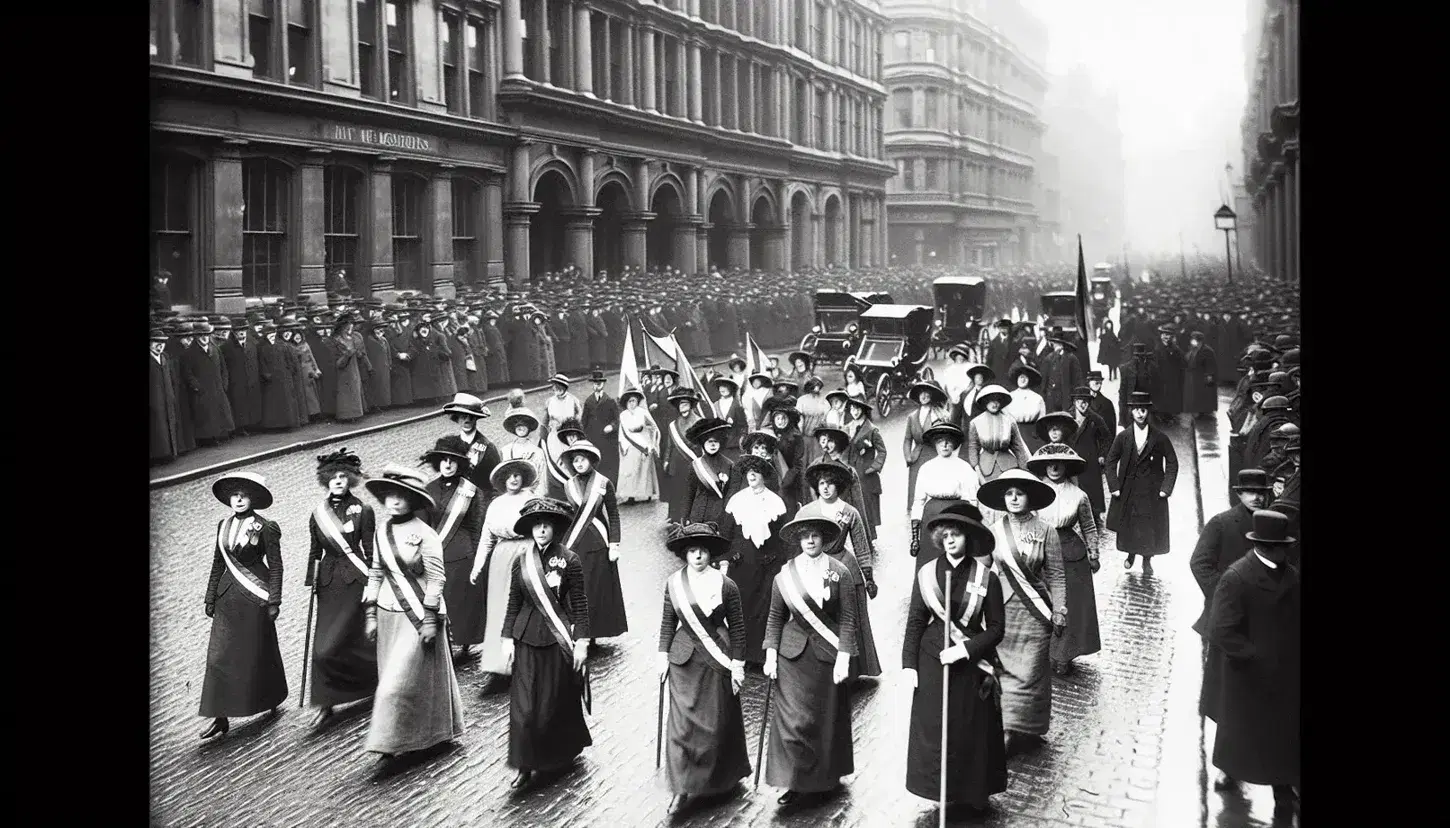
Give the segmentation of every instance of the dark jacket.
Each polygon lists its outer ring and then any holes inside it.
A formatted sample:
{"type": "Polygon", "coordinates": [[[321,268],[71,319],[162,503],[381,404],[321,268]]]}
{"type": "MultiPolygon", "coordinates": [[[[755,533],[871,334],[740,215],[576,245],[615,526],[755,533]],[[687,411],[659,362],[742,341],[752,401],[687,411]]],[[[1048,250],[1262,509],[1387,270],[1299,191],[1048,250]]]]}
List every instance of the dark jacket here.
{"type": "Polygon", "coordinates": [[[570,626],[574,640],[591,638],[587,599],[581,563],[577,555],[556,541],[541,553],[535,545],[515,558],[511,571],[511,582],[509,600],[503,624],[506,635],[522,643],[541,648],[556,646],[557,642],[545,613],[535,606],[532,590],[528,585],[523,571],[524,555],[542,555],[541,565],[546,577],[552,572],[560,573],[560,585],[553,590],[568,617],[561,617],[563,623],[570,626]],[[563,563],[550,564],[551,559],[557,559],[563,563]]]}
{"type": "MultiPolygon", "coordinates": [[[[771,586],[771,602],[764,640],[764,650],[776,649],[780,657],[794,660],[809,648],[812,655],[822,662],[833,663],[838,652],[813,627],[808,621],[798,617],[785,600],[780,585],[782,579],[793,577],[789,562],[786,569],[776,575],[771,586]]],[[[855,587],[850,571],[846,566],[833,558],[827,557],[827,567],[840,579],[829,584],[829,597],[817,615],[837,636],[841,646],[839,651],[856,656],[856,617],[857,603],[853,594],[855,587]]],[[[807,590],[815,585],[806,583],[807,590]]]]}
{"type": "Polygon", "coordinates": [[[1245,538],[1245,534],[1253,529],[1252,512],[1241,503],[1210,518],[1205,524],[1190,559],[1190,569],[1204,596],[1204,609],[1192,628],[1202,636],[1207,637],[1209,617],[1215,590],[1222,575],[1234,562],[1242,558],[1252,547],[1252,543],[1245,538]]]}
{"type": "MultiPolygon", "coordinates": [[[[671,598],[669,581],[673,575],[668,576],[664,591],[664,600],[659,640],[659,651],[668,653],[670,664],[686,665],[697,653],[705,665],[717,672],[725,673],[725,668],[699,644],[689,623],[679,616],[671,598]]],[[[744,661],[746,637],[742,598],[738,587],[729,577],[724,577],[722,588],[722,605],[712,613],[705,626],[726,656],[733,661],[744,661]],[[710,622],[718,615],[726,626],[713,626],[710,622]]]]}

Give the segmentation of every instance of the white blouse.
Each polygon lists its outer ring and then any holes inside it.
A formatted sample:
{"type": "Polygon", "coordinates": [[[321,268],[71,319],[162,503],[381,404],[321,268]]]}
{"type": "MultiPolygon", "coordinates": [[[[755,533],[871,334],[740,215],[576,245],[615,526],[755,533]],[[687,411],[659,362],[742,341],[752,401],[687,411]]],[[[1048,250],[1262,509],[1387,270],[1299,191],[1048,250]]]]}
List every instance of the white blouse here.
{"type": "Polygon", "coordinates": [[[1046,415],[1045,401],[1041,395],[1029,388],[1018,388],[1011,391],[1012,402],[1003,409],[1008,414],[1018,423],[1032,423],[1046,415]]]}
{"type": "Polygon", "coordinates": [[[956,498],[977,504],[977,493],[981,483],[981,474],[967,462],[954,454],[948,457],[934,457],[923,464],[918,474],[914,500],[911,506],[910,517],[914,521],[922,519],[925,505],[928,499],[956,498]]]}

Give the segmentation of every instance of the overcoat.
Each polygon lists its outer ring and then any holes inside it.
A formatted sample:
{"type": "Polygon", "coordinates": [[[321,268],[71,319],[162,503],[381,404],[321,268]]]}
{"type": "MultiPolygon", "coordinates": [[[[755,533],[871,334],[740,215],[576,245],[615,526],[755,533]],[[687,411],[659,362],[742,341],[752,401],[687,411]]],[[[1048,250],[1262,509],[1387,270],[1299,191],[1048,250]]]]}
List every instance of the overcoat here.
{"type": "Polygon", "coordinates": [[[1217,360],[1214,350],[1206,344],[1190,350],[1185,356],[1183,411],[1190,414],[1211,414],[1217,410],[1217,360]]]}
{"type": "Polygon", "coordinates": [[[485,357],[489,381],[497,385],[509,384],[510,380],[508,353],[503,337],[495,319],[489,319],[483,326],[483,335],[488,345],[488,350],[485,357]]]}
{"type": "Polygon", "coordinates": [[[1122,348],[1118,336],[1109,330],[1100,334],[1096,363],[1116,368],[1122,360],[1122,348]]]}
{"type": "Polygon", "coordinates": [[[233,337],[221,342],[220,349],[226,366],[227,394],[232,407],[234,423],[238,429],[246,430],[258,426],[261,419],[261,385],[256,341],[249,335],[245,344],[238,343],[233,337]]]}
{"type": "Polygon", "coordinates": [[[1180,412],[1184,395],[1185,365],[1183,352],[1175,341],[1165,346],[1160,342],[1154,347],[1154,361],[1157,367],[1157,382],[1152,391],[1157,412],[1166,415],[1175,415],[1180,412]]]}
{"type": "Polygon", "coordinates": [[[1084,375],[1081,363],[1076,354],[1068,350],[1059,355],[1055,354],[1049,365],[1044,367],[1044,388],[1042,392],[1048,412],[1071,410],[1071,393],[1073,389],[1084,384],[1084,375]]]}
{"type": "Polygon", "coordinates": [[[881,513],[880,502],[883,489],[880,474],[887,457],[887,450],[879,428],[869,420],[861,421],[844,452],[860,483],[861,498],[866,508],[864,516],[874,538],[874,527],[881,525],[881,513]]]}
{"type": "Polygon", "coordinates": [[[600,450],[602,456],[598,464],[601,472],[611,480],[617,480],[619,471],[619,406],[616,400],[607,394],[597,395],[590,393],[583,401],[583,411],[580,422],[586,433],[586,438],[600,450]],[[604,432],[606,427],[610,429],[608,433],[604,432]]]}
{"type": "Polygon", "coordinates": [[[1147,557],[1167,553],[1170,547],[1170,519],[1168,497],[1160,497],[1160,493],[1172,496],[1178,470],[1176,451],[1165,433],[1149,423],[1147,427],[1147,445],[1141,453],[1135,443],[1135,429],[1131,427],[1116,435],[1108,454],[1106,471],[1110,491],[1119,492],[1111,501],[1106,520],[1107,528],[1117,533],[1118,550],[1147,557]]]}
{"type": "Polygon", "coordinates": [[[445,390],[443,375],[445,371],[451,375],[450,359],[452,354],[448,343],[430,333],[427,338],[415,335],[412,340],[412,348],[413,358],[411,366],[413,399],[418,402],[430,402],[449,395],[445,390]]]}
{"type": "Polygon", "coordinates": [[[360,418],[364,414],[362,374],[368,369],[368,359],[364,343],[355,336],[332,338],[329,344],[330,353],[335,365],[334,381],[336,398],[333,407],[337,420],[348,421],[360,418]]]}
{"type": "Polygon", "coordinates": [[[1120,366],[1119,398],[1118,413],[1120,425],[1127,426],[1131,425],[1131,414],[1127,403],[1134,391],[1148,393],[1157,401],[1158,367],[1150,355],[1140,359],[1135,357],[1129,359],[1120,366]]]}
{"type": "Polygon", "coordinates": [[[417,359],[413,351],[413,339],[409,328],[403,326],[402,330],[392,328],[386,336],[392,355],[390,365],[391,401],[393,406],[402,407],[412,405],[415,400],[412,379],[412,362],[417,359]]]}
{"type": "Polygon", "coordinates": [[[369,411],[390,408],[392,404],[392,349],[385,336],[375,333],[365,337],[364,346],[366,353],[368,370],[364,382],[364,394],[365,408],[369,411]]]}
{"type": "Polygon", "coordinates": [[[213,343],[209,352],[202,349],[201,344],[194,343],[182,351],[182,376],[191,394],[192,408],[192,418],[195,438],[199,440],[213,440],[228,437],[235,428],[230,404],[226,392],[226,385],[219,362],[212,359],[217,345],[213,343]]]}
{"type": "Polygon", "coordinates": [[[173,376],[174,367],[169,356],[164,353],[157,358],[151,356],[149,370],[149,425],[150,459],[154,461],[173,458],[180,453],[177,417],[179,413],[173,376]]]}
{"type": "Polygon", "coordinates": [[[1103,466],[1099,461],[1100,457],[1105,461],[1114,439],[1114,429],[1089,407],[1073,440],[1074,451],[1085,461],[1085,468],[1078,476],[1078,484],[1088,496],[1096,517],[1103,515],[1106,507],[1103,486],[1103,466]]]}
{"type": "Polygon", "coordinates": [[[1217,584],[1224,572],[1252,548],[1252,544],[1244,535],[1252,529],[1252,511],[1240,503],[1208,519],[1202,530],[1190,559],[1190,569],[1204,596],[1204,609],[1191,628],[1207,639],[1209,617],[1217,584]]]}
{"type": "Polygon", "coordinates": [[[262,383],[262,412],[261,427],[269,429],[285,429],[295,427],[298,423],[298,414],[292,373],[285,356],[291,353],[290,345],[283,343],[272,343],[264,340],[258,343],[259,376],[262,383]]]}
{"type": "Polygon", "coordinates": [[[307,357],[303,358],[306,388],[312,389],[312,394],[316,396],[320,413],[331,418],[336,415],[336,404],[337,388],[335,342],[331,339],[309,329],[303,341],[299,341],[297,351],[302,352],[302,345],[306,345],[307,357]],[[314,369],[321,374],[315,381],[311,373],[314,369]]]}

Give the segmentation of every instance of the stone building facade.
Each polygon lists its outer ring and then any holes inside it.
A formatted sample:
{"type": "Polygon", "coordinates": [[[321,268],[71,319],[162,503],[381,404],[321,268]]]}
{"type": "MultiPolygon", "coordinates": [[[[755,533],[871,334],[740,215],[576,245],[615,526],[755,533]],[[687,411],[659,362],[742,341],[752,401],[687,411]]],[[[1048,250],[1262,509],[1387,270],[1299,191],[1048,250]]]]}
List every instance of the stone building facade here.
{"type": "Polygon", "coordinates": [[[1242,123],[1242,138],[1245,157],[1243,188],[1251,209],[1237,208],[1242,255],[1251,257],[1263,271],[1278,278],[1295,281],[1300,279],[1300,223],[1299,212],[1301,179],[1299,161],[1299,0],[1260,0],[1250,5],[1248,85],[1248,100],[1242,123]]]}

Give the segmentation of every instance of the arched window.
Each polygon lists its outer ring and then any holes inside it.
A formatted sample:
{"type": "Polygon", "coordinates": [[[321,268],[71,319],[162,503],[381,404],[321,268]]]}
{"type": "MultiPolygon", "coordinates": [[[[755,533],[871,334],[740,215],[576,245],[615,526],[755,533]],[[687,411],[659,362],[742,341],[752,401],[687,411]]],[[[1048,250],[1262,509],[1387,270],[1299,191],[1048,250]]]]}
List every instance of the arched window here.
{"type": "Polygon", "coordinates": [[[481,223],[481,206],[482,196],[481,187],[474,181],[464,178],[455,178],[451,180],[452,198],[452,226],[454,273],[455,284],[473,287],[481,282],[481,269],[479,263],[479,235],[481,223]]]}
{"type": "Polygon", "coordinates": [[[368,281],[363,275],[364,266],[361,260],[360,218],[363,194],[363,174],[359,171],[347,166],[329,165],[324,170],[324,205],[325,219],[324,236],[326,269],[329,275],[342,270],[344,278],[355,293],[363,292],[368,281]]]}
{"type": "Polygon", "coordinates": [[[406,175],[393,175],[392,180],[392,248],[395,270],[395,285],[400,289],[427,291],[431,289],[425,274],[422,243],[424,222],[423,212],[425,184],[420,178],[406,175]]]}
{"type": "Polygon", "coordinates": [[[151,273],[167,275],[171,303],[193,305],[195,298],[196,276],[195,212],[197,179],[195,162],[179,157],[159,157],[152,161],[151,212],[151,273]]]}
{"type": "Polygon", "coordinates": [[[245,297],[279,297],[286,293],[289,255],[287,236],[290,202],[291,169],[282,163],[267,159],[251,159],[243,161],[243,199],[244,203],[243,234],[242,290],[245,297]]]}

